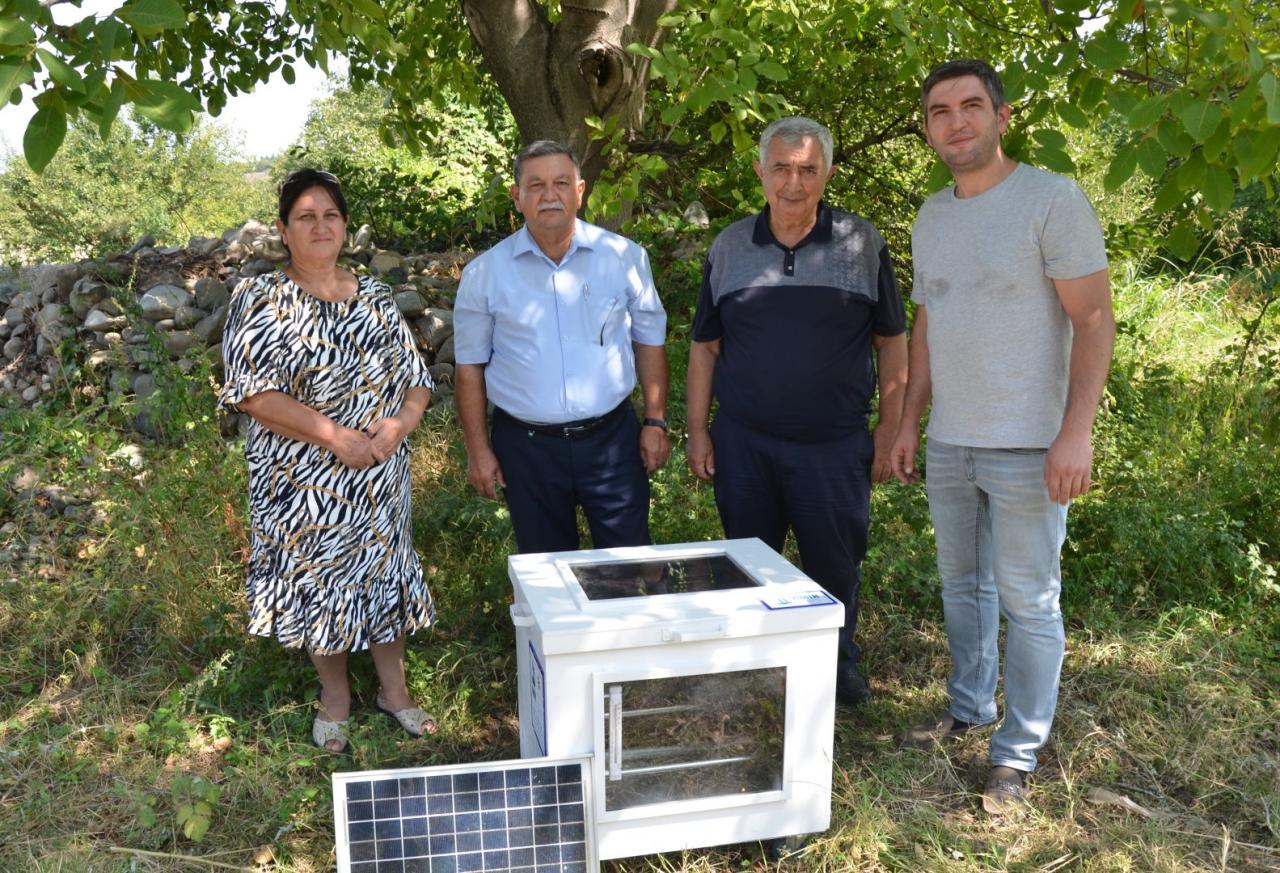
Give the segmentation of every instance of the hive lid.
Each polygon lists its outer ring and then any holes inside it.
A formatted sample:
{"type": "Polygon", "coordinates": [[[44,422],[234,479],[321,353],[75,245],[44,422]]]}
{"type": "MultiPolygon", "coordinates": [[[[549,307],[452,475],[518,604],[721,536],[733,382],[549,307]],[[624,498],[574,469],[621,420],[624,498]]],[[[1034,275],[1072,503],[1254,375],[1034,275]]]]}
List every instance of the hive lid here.
{"type": "Polygon", "coordinates": [[[535,625],[544,639],[549,635],[573,636],[574,643],[550,646],[554,650],[587,650],[650,644],[652,635],[627,633],[660,628],[659,642],[686,641],[690,624],[712,628],[703,637],[750,635],[839,626],[843,623],[843,606],[816,583],[756,538],[696,543],[517,555],[509,557],[509,574],[516,591],[516,620],[535,625]]]}

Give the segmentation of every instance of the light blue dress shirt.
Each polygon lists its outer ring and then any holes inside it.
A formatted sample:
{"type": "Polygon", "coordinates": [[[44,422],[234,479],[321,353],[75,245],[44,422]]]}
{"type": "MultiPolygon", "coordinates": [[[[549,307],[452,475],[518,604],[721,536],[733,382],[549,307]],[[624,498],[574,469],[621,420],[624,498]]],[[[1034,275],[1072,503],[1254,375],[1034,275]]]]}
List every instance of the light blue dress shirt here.
{"type": "Polygon", "coordinates": [[[634,390],[636,379],[632,342],[660,347],[665,341],[666,315],[653,282],[645,249],[625,238],[578,219],[570,247],[558,265],[544,255],[525,227],[470,262],[463,272],[454,307],[455,355],[458,364],[485,365],[487,399],[514,417],[534,423],[556,424],[604,415],[620,404],[634,390]]]}

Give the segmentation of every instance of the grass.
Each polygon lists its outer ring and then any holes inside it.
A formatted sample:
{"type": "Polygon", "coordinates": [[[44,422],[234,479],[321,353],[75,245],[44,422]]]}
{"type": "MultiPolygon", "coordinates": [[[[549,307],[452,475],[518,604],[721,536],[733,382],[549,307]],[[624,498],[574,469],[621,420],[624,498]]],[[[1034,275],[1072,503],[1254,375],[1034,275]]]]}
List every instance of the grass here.
{"type": "MultiPolygon", "coordinates": [[[[1023,821],[996,822],[981,814],[977,796],[987,766],[984,736],[929,753],[899,750],[896,734],[943,704],[947,657],[924,493],[895,485],[878,489],[861,636],[877,697],[866,707],[841,711],[836,730],[833,826],[793,859],[772,862],[756,844],[605,862],[609,873],[744,871],[1269,871],[1280,869],[1280,608],[1275,590],[1280,462],[1261,438],[1266,371],[1247,361],[1248,391],[1232,381],[1243,322],[1258,306],[1243,287],[1215,278],[1162,283],[1133,276],[1116,295],[1125,330],[1098,435],[1098,488],[1074,508],[1065,562],[1068,649],[1057,721],[1031,794],[1035,813],[1023,821]]],[[[456,423],[448,407],[433,409],[415,437],[413,532],[441,614],[438,627],[409,641],[412,692],[441,720],[441,733],[427,742],[406,741],[372,711],[375,682],[367,656],[353,659],[357,705],[351,756],[329,757],[308,744],[316,680],[303,655],[243,635],[244,471],[238,448],[223,446],[204,410],[183,406],[182,444],[144,444],[145,470],[135,470],[121,453],[129,410],[105,395],[90,403],[70,396],[56,411],[0,412],[0,475],[8,486],[26,469],[87,502],[66,515],[41,496],[27,501],[9,486],[0,493],[0,871],[328,870],[334,861],[329,775],[335,771],[518,757],[512,630],[507,622],[509,525],[502,510],[469,492],[456,423]]],[[[708,487],[695,485],[677,454],[655,480],[654,533],[659,542],[699,540],[720,534],[708,487]]],[[[687,308],[673,305],[673,413],[678,409],[687,308]]]]}

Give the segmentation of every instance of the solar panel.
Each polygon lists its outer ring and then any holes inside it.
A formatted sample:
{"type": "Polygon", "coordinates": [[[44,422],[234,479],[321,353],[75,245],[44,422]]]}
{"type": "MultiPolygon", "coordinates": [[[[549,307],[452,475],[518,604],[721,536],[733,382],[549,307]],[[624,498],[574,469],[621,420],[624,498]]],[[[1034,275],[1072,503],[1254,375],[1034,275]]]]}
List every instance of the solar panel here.
{"type": "Polygon", "coordinates": [[[590,756],[557,759],[538,759],[333,774],[338,870],[342,873],[598,873],[590,790],[590,756]]]}

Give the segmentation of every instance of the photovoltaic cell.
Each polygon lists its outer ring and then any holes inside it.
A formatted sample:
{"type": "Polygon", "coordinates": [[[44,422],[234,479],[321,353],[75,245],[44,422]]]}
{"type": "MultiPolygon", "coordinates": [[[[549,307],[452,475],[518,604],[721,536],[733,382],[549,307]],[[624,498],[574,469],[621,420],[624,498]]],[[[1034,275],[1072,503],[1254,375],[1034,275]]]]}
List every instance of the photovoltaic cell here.
{"type": "Polygon", "coordinates": [[[341,873],[599,873],[590,820],[590,757],[552,760],[541,759],[337,774],[333,775],[338,868],[341,873]]]}

